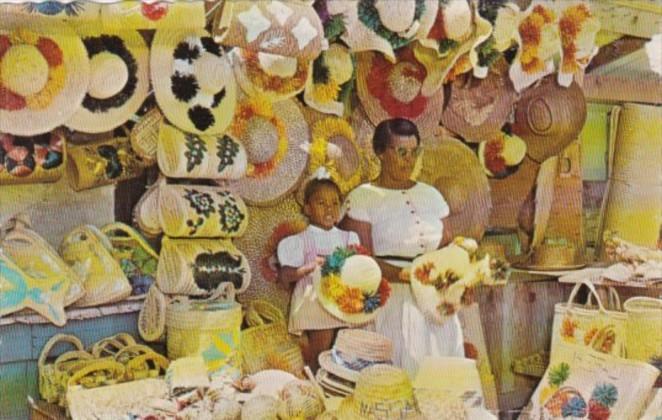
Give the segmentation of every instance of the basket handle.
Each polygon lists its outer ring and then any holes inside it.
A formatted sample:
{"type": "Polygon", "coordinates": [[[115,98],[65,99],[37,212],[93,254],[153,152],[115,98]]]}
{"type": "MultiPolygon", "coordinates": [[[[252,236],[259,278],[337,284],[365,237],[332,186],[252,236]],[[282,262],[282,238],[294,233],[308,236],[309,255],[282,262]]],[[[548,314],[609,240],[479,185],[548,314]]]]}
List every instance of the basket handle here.
{"type": "Polygon", "coordinates": [[[126,365],[126,372],[125,374],[128,380],[143,379],[142,375],[136,375],[142,372],[149,369],[149,362],[153,362],[154,367],[160,369],[156,376],[162,371],[166,371],[170,363],[165,357],[152,351],[152,352],[140,355],[130,360],[126,365]],[[147,369],[143,368],[147,365],[147,369]]]}
{"type": "Polygon", "coordinates": [[[124,365],[113,360],[108,359],[104,359],[92,363],[75,372],[69,379],[67,383],[68,387],[79,385],[81,380],[82,380],[89,375],[96,372],[108,371],[110,375],[110,379],[122,379],[125,373],[124,365]]]}
{"type": "Polygon", "coordinates": [[[285,318],[280,310],[272,304],[263,300],[257,300],[249,303],[245,316],[246,322],[249,327],[253,327],[270,323],[284,322],[285,318]]]}
{"type": "Polygon", "coordinates": [[[570,310],[574,305],[576,297],[578,293],[582,286],[586,286],[589,290],[591,294],[593,294],[595,298],[600,312],[605,313],[607,312],[603,305],[603,304],[593,284],[589,281],[582,281],[581,283],[577,283],[573,288],[570,295],[567,305],[570,310]]]}
{"type": "Polygon", "coordinates": [[[128,346],[136,345],[136,343],[132,336],[128,334],[124,333],[119,333],[117,335],[105,338],[93,344],[91,349],[91,353],[97,358],[102,357],[104,351],[110,355],[115,355],[122,349],[128,346]],[[113,346],[117,350],[114,354],[111,350],[113,346]]]}
{"type": "Polygon", "coordinates": [[[67,342],[71,344],[79,351],[85,351],[84,347],[80,339],[75,336],[66,334],[56,334],[48,340],[42,349],[38,361],[38,367],[42,368],[44,365],[49,353],[56,344],[60,342],[67,342]]]}
{"type": "Polygon", "coordinates": [[[158,259],[158,255],[151,246],[147,242],[142,235],[141,235],[132,227],[123,223],[118,222],[114,222],[103,226],[100,230],[112,241],[113,238],[120,238],[123,236],[117,235],[117,232],[122,232],[128,237],[134,240],[151,256],[158,259]]]}
{"type": "MultiPolygon", "coordinates": [[[[608,307],[612,310],[618,311],[622,311],[622,306],[620,297],[618,293],[614,287],[610,286],[608,288],[608,307]]],[[[593,294],[589,293],[586,303],[587,306],[593,306],[593,294]]]]}
{"type": "Polygon", "coordinates": [[[121,349],[114,357],[117,362],[124,363],[121,359],[126,354],[142,355],[154,352],[150,347],[139,344],[127,346],[121,349]]]}
{"type": "Polygon", "coordinates": [[[223,282],[214,290],[208,299],[204,299],[207,301],[231,302],[235,302],[236,292],[235,288],[233,284],[229,282],[223,282]]]}

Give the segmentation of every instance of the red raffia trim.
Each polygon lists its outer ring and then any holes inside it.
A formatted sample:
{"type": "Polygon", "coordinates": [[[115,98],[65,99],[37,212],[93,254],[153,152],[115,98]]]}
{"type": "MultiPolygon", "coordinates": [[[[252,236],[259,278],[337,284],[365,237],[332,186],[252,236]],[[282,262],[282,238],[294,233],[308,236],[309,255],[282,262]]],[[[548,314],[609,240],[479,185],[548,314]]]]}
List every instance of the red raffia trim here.
{"type": "Polygon", "coordinates": [[[0,35],[0,59],[1,59],[11,46],[11,42],[8,36],[4,35],[0,35]]]}
{"type": "Polygon", "coordinates": [[[26,100],[23,96],[19,95],[8,89],[0,85],[0,109],[8,110],[13,111],[22,109],[27,106],[26,100]]]}
{"type": "Polygon", "coordinates": [[[441,40],[449,38],[446,33],[444,22],[444,17],[443,8],[441,4],[434,23],[430,31],[427,36],[428,39],[441,40]]]}
{"type": "Polygon", "coordinates": [[[58,66],[63,63],[63,54],[61,49],[55,42],[48,38],[40,37],[36,45],[36,46],[42,54],[48,63],[50,67],[54,67],[58,66]]]}

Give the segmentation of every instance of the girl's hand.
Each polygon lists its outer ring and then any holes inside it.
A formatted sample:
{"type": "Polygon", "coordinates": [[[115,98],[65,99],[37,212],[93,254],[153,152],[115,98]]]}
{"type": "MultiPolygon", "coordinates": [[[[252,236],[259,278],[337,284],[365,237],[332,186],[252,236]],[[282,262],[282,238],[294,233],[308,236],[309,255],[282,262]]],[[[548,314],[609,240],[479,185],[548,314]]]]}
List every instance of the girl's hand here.
{"type": "Polygon", "coordinates": [[[410,282],[410,274],[411,272],[409,268],[407,267],[401,269],[398,276],[400,281],[408,283],[410,282]]]}
{"type": "Polygon", "coordinates": [[[319,265],[318,261],[317,259],[313,261],[304,265],[300,268],[300,271],[301,277],[306,276],[312,273],[319,265]]]}

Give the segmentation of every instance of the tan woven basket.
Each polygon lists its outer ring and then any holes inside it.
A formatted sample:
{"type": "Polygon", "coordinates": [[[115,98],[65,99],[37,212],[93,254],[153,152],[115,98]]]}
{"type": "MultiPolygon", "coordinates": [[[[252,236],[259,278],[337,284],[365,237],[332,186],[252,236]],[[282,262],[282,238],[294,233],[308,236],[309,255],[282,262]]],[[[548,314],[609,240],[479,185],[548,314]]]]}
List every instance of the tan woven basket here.
{"type": "Polygon", "coordinates": [[[624,304],[624,308],[628,315],[626,333],[627,340],[626,345],[628,358],[645,361],[650,363],[655,359],[662,359],[662,299],[658,299],[647,297],[634,297],[627,300],[624,304]]]}
{"type": "Polygon", "coordinates": [[[156,107],[149,111],[140,119],[132,129],[129,137],[131,146],[134,152],[147,164],[154,164],[157,160],[157,148],[159,136],[159,130],[163,117],[159,109],[156,107]]]}
{"type": "Polygon", "coordinates": [[[153,284],[146,295],[143,307],[141,309],[138,320],[138,329],[141,336],[146,342],[162,341],[165,337],[166,309],[167,304],[165,295],[161,292],[155,284],[153,284]]]}
{"type": "Polygon", "coordinates": [[[52,337],[48,341],[43,347],[38,360],[39,390],[41,397],[46,401],[50,403],[59,403],[64,397],[67,382],[69,377],[56,368],[55,361],[48,363],[47,359],[51,351],[57,343],[65,342],[70,344],[75,348],[77,352],[84,352],[84,347],[81,341],[76,337],[72,335],[62,334],[57,334],[52,337]]]}
{"type": "Polygon", "coordinates": [[[304,362],[300,347],[292,341],[289,335],[285,318],[280,310],[266,301],[258,300],[249,303],[245,317],[248,328],[242,331],[242,367],[245,374],[252,374],[265,369],[280,369],[291,373],[299,377],[303,377],[304,362]]]}

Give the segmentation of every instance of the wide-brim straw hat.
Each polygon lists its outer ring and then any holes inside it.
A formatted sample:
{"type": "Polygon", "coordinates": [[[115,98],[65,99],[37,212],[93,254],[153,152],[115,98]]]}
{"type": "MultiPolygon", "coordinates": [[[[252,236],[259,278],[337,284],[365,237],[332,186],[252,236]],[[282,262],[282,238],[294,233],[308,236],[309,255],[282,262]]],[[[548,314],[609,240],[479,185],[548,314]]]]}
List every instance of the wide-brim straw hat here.
{"type": "Polygon", "coordinates": [[[243,92],[250,96],[264,96],[275,102],[291,98],[302,92],[312,72],[312,60],[304,57],[292,57],[240,49],[236,48],[230,54],[235,77],[243,92]]]}
{"type": "Polygon", "coordinates": [[[421,420],[425,419],[419,409],[416,401],[412,384],[407,374],[404,370],[388,365],[377,365],[363,370],[359,377],[354,394],[344,399],[341,403],[337,413],[338,417],[344,420],[377,420],[384,419],[421,420]]]}
{"type": "Polygon", "coordinates": [[[303,115],[296,102],[288,100],[274,104],[264,97],[250,98],[242,97],[237,107],[237,114],[229,131],[232,136],[245,146],[248,156],[249,168],[246,176],[232,183],[233,188],[249,205],[269,206],[296,189],[303,177],[308,161],[308,156],[304,146],[310,141],[310,131],[303,115]]]}
{"type": "Polygon", "coordinates": [[[428,96],[424,95],[421,90],[428,74],[422,63],[417,60],[411,47],[406,47],[397,51],[395,63],[390,62],[381,54],[370,51],[357,54],[358,59],[357,70],[357,85],[358,97],[370,121],[376,126],[382,121],[394,118],[407,118],[416,124],[422,136],[432,135],[438,127],[443,110],[443,103],[444,93],[443,89],[438,89],[428,96]]]}
{"type": "Polygon", "coordinates": [[[354,58],[349,49],[340,43],[334,43],[313,62],[313,71],[306,84],[303,99],[308,106],[322,113],[332,114],[342,117],[345,113],[347,107],[346,104],[352,91],[355,74],[354,58]]]}
{"type": "Polygon", "coordinates": [[[516,105],[512,127],[512,132],[522,138],[527,144],[527,155],[537,162],[541,163],[548,158],[557,155],[573,141],[576,140],[584,125],[587,115],[586,101],[582,90],[576,82],[565,88],[558,85],[554,76],[550,75],[524,91],[516,105]]]}
{"type": "Polygon", "coordinates": [[[525,262],[515,263],[513,266],[531,271],[562,271],[579,269],[586,266],[587,262],[583,251],[577,246],[569,241],[562,238],[555,243],[554,240],[547,240],[535,248],[530,256],[525,262]]]}
{"type": "Polygon", "coordinates": [[[4,19],[0,25],[0,38],[3,46],[0,61],[0,85],[2,92],[0,99],[0,131],[17,135],[28,136],[48,132],[65,123],[78,109],[84,98],[88,85],[90,64],[85,47],[79,36],[67,24],[37,17],[15,15],[4,19]]]}
{"type": "Polygon", "coordinates": [[[258,51],[285,56],[306,58],[311,60],[316,58],[325,47],[324,29],[319,17],[310,3],[300,2],[262,1],[252,1],[240,0],[222,3],[215,16],[212,31],[215,41],[225,46],[236,47],[257,52],[258,51]]]}
{"type": "Polygon", "coordinates": [[[301,232],[308,225],[302,213],[301,209],[292,196],[288,196],[272,207],[262,207],[248,206],[248,210],[250,221],[243,236],[234,240],[236,247],[242,251],[249,261],[252,275],[251,285],[246,292],[238,297],[243,301],[248,302],[257,299],[267,300],[277,306],[282,312],[287,313],[290,297],[289,292],[276,284],[279,269],[276,265],[276,248],[281,238],[301,232]]]}
{"type": "Polygon", "coordinates": [[[464,236],[480,240],[488,226],[492,203],[488,178],[483,170],[479,160],[473,151],[459,140],[454,139],[424,140],[419,174],[417,180],[429,184],[437,189],[445,199],[450,208],[450,215],[444,221],[449,227],[455,236],[464,236]]]}
{"type": "Polygon", "coordinates": [[[356,140],[363,153],[363,166],[364,182],[373,181],[379,176],[381,169],[381,163],[373,148],[373,137],[376,128],[367,116],[362,107],[358,106],[352,113],[350,117],[350,121],[355,133],[356,140]]]}
{"type": "Polygon", "coordinates": [[[98,133],[111,130],[124,123],[138,111],[149,93],[149,49],[146,42],[138,31],[103,31],[97,28],[85,27],[79,31],[90,58],[90,80],[86,95],[81,106],[66,124],[71,129],[84,132],[98,133]]]}
{"type": "Polygon", "coordinates": [[[181,2],[174,1],[154,2],[146,2],[135,0],[103,4],[101,8],[101,22],[105,28],[122,30],[131,29],[161,29],[204,28],[206,23],[205,12],[205,2],[190,1],[181,2]]]}
{"type": "Polygon", "coordinates": [[[53,20],[74,21],[75,24],[83,21],[87,22],[98,19],[100,11],[101,5],[94,2],[72,1],[67,3],[56,1],[45,1],[37,3],[37,2],[5,4],[0,5],[0,13],[3,17],[11,15],[24,15],[53,20]]]}
{"type": "Polygon", "coordinates": [[[513,107],[517,99],[517,95],[507,74],[507,69],[506,65],[491,68],[486,78],[480,79],[470,74],[461,75],[451,83],[441,119],[441,124],[446,128],[461,137],[468,143],[475,143],[492,138],[499,133],[513,111],[513,107]]]}
{"type": "Polygon", "coordinates": [[[315,378],[322,388],[327,396],[336,397],[346,397],[352,394],[355,387],[355,383],[344,379],[327,371],[323,368],[319,368],[316,374],[315,378]]]}
{"type": "Polygon", "coordinates": [[[326,3],[329,15],[342,15],[345,31],[341,38],[354,52],[369,51],[376,51],[382,53],[392,62],[395,58],[394,51],[408,44],[414,40],[426,36],[433,24],[439,7],[438,1],[432,0],[406,0],[395,2],[385,0],[365,2],[345,1],[340,0],[326,3]]]}
{"type": "Polygon", "coordinates": [[[188,132],[205,135],[220,134],[226,130],[233,118],[237,96],[237,86],[226,55],[204,29],[187,29],[185,30],[158,30],[152,43],[150,65],[152,82],[156,99],[166,118],[181,129],[188,132]]]}

